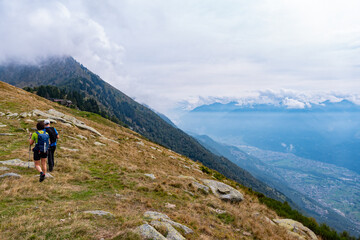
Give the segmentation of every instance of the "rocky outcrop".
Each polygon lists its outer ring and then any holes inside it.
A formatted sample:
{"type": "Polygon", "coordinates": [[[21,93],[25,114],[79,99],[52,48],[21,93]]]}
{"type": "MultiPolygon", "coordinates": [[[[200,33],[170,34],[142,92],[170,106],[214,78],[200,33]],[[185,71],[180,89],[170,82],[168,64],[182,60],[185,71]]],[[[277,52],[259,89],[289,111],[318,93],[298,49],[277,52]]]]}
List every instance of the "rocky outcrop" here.
{"type": "Polygon", "coordinates": [[[89,130],[90,131],[100,136],[102,136],[98,131],[93,128],[88,126],[83,122],[79,120],[74,117],[67,115],[53,109],[48,110],[47,113],[44,112],[36,109],[34,110],[33,111],[33,115],[36,116],[41,116],[46,118],[49,119],[57,120],[67,124],[72,124],[81,129],[89,130]]]}
{"type": "Polygon", "coordinates": [[[295,234],[299,236],[300,239],[313,240],[318,240],[318,239],[314,232],[309,229],[299,222],[296,221],[291,219],[274,219],[272,220],[280,226],[281,226],[285,228],[293,235],[295,234]]]}
{"type": "Polygon", "coordinates": [[[244,200],[244,198],[242,194],[237,190],[230,186],[224,183],[218,181],[206,179],[202,179],[203,183],[209,187],[211,187],[210,188],[214,194],[216,196],[221,199],[225,201],[236,202],[240,202],[244,200]]]}

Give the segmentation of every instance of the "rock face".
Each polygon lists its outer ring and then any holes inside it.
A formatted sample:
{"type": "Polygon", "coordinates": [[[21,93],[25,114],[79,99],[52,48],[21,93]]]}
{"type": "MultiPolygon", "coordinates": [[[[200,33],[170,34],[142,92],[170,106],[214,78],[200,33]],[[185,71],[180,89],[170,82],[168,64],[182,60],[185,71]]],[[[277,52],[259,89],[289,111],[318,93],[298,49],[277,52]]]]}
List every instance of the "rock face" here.
{"type": "Polygon", "coordinates": [[[225,201],[236,202],[240,202],[245,199],[244,198],[242,194],[238,191],[230,186],[221,182],[220,182],[213,180],[206,179],[202,179],[203,183],[209,187],[211,187],[210,188],[214,194],[216,196],[225,201]]]}
{"type": "Polygon", "coordinates": [[[318,240],[318,239],[314,232],[309,229],[299,222],[296,221],[291,219],[273,219],[274,222],[278,224],[278,225],[286,228],[290,233],[298,235],[300,239],[318,240]]]}
{"type": "Polygon", "coordinates": [[[90,131],[100,136],[102,136],[98,131],[93,128],[88,126],[83,122],[79,120],[74,117],[64,114],[53,109],[48,110],[47,113],[41,111],[36,109],[36,110],[33,111],[33,115],[36,116],[41,116],[46,118],[49,119],[57,120],[67,124],[72,124],[81,129],[89,130],[90,131]]]}
{"type": "Polygon", "coordinates": [[[0,164],[8,165],[13,166],[27,167],[34,168],[34,163],[33,161],[29,162],[22,161],[19,159],[11,159],[13,160],[0,161],[0,164]]]}
{"type": "Polygon", "coordinates": [[[17,178],[21,178],[21,175],[14,173],[7,173],[0,175],[0,178],[10,177],[17,178]]]}

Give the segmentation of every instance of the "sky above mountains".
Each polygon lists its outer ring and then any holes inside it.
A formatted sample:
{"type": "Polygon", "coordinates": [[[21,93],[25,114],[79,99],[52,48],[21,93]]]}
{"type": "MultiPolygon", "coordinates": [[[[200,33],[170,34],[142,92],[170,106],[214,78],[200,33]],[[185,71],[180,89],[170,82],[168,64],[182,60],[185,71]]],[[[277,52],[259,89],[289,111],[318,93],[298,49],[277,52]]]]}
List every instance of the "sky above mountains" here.
{"type": "MultiPolygon", "coordinates": [[[[359,99],[351,95],[360,91],[360,17],[358,13],[360,2],[353,0],[346,1],[274,0],[270,1],[214,0],[168,0],[74,1],[51,1],[47,0],[23,1],[0,0],[0,63],[11,61],[19,61],[23,63],[37,63],[48,56],[57,55],[70,55],[108,82],[127,94],[157,110],[165,113],[179,102],[201,102],[201,99],[232,98],[239,98],[243,96],[260,96],[264,92],[291,92],[295,95],[340,97],[359,99]]],[[[297,99],[289,98],[289,104],[296,104],[297,99]]]]}

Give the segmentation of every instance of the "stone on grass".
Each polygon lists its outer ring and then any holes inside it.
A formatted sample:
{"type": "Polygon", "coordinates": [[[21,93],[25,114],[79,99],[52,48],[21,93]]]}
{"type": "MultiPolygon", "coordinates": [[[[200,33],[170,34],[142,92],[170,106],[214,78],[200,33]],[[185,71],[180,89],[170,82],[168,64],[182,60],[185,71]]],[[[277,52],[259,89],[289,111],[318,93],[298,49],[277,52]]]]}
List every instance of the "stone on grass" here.
{"type": "Polygon", "coordinates": [[[211,189],[215,196],[225,201],[236,202],[240,202],[244,200],[244,198],[242,194],[237,190],[230,186],[224,183],[218,181],[206,179],[202,179],[203,182],[211,189]]]}
{"type": "Polygon", "coordinates": [[[162,222],[157,220],[154,220],[150,223],[153,227],[158,228],[165,228],[167,232],[166,239],[173,240],[185,240],[185,239],[170,223],[166,222],[162,222]]]}
{"type": "Polygon", "coordinates": [[[190,176],[179,175],[178,178],[187,179],[192,180],[196,180],[194,177],[190,176]]]}
{"type": "Polygon", "coordinates": [[[140,226],[135,231],[141,235],[143,239],[152,240],[167,240],[163,235],[158,232],[155,228],[148,224],[144,224],[140,226]]]}
{"type": "Polygon", "coordinates": [[[94,145],[99,146],[105,146],[105,144],[98,142],[94,142],[94,145]]]}
{"type": "Polygon", "coordinates": [[[6,114],[8,118],[11,117],[16,117],[20,114],[16,113],[13,113],[9,112],[6,114]]]}
{"type": "Polygon", "coordinates": [[[0,124],[0,128],[6,127],[8,125],[0,124]]]}
{"type": "Polygon", "coordinates": [[[210,191],[209,187],[208,187],[204,185],[194,181],[193,183],[192,181],[192,185],[193,185],[198,189],[200,189],[206,192],[207,193],[209,193],[209,189],[210,191]]]}
{"type": "Polygon", "coordinates": [[[7,133],[0,133],[0,136],[15,136],[15,134],[7,133]]]}
{"type": "Polygon", "coordinates": [[[146,176],[152,179],[153,180],[157,179],[156,178],[154,174],[143,174],[146,176]]]}
{"type": "Polygon", "coordinates": [[[0,171],[4,171],[11,170],[9,168],[5,167],[0,167],[0,171]]]}
{"type": "Polygon", "coordinates": [[[165,207],[171,209],[175,209],[176,207],[176,205],[175,204],[167,203],[166,202],[165,207]]]}
{"type": "Polygon", "coordinates": [[[14,173],[10,172],[12,173],[7,173],[0,175],[0,178],[10,177],[17,178],[21,178],[21,175],[14,173]]]}
{"type": "Polygon", "coordinates": [[[12,160],[0,161],[0,165],[1,164],[12,166],[27,167],[34,168],[34,163],[33,161],[29,162],[28,160],[28,162],[22,161],[19,159],[10,159],[12,160]]]}
{"type": "Polygon", "coordinates": [[[72,148],[61,147],[61,149],[72,152],[77,152],[80,150],[78,149],[70,149],[72,148]]]}
{"type": "Polygon", "coordinates": [[[141,141],[135,143],[139,144],[137,145],[144,146],[144,143],[141,141]]]}
{"type": "Polygon", "coordinates": [[[34,121],[30,119],[26,119],[25,122],[33,123],[34,121]]]}
{"type": "Polygon", "coordinates": [[[82,135],[78,135],[76,136],[82,140],[87,140],[88,138],[82,135]]]}
{"type": "Polygon", "coordinates": [[[158,220],[164,222],[166,222],[170,224],[175,227],[182,229],[185,233],[186,234],[193,233],[193,230],[184,225],[181,224],[173,221],[165,214],[157,212],[152,211],[148,211],[144,213],[144,217],[147,218],[154,220],[158,220]]]}
{"type": "Polygon", "coordinates": [[[89,211],[84,211],[84,213],[93,214],[91,215],[106,216],[113,216],[113,215],[112,213],[100,210],[93,210],[89,211]]]}
{"type": "Polygon", "coordinates": [[[309,229],[299,222],[296,221],[291,219],[273,219],[274,222],[283,227],[287,229],[290,233],[300,235],[300,237],[307,239],[315,240],[319,240],[318,239],[314,232],[309,229]]]}

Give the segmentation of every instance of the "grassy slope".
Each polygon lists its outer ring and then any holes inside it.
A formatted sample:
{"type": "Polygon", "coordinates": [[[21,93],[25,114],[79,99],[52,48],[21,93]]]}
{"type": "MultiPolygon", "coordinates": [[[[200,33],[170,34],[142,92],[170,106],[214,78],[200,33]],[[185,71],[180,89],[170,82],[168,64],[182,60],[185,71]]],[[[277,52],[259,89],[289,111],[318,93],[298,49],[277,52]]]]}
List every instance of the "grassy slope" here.
{"type": "MultiPolygon", "coordinates": [[[[195,230],[194,234],[186,237],[190,239],[293,239],[283,229],[269,224],[261,219],[251,216],[255,211],[272,218],[276,217],[275,213],[259,203],[256,197],[234,182],[227,180],[225,182],[234,186],[244,193],[246,200],[239,204],[232,204],[223,202],[213,196],[198,192],[190,185],[191,181],[178,178],[179,174],[192,176],[198,179],[212,177],[198,170],[201,165],[144,139],[140,135],[93,114],[72,110],[53,103],[4,83],[0,82],[0,112],[28,112],[34,109],[45,110],[52,108],[74,116],[101,132],[105,137],[118,141],[120,145],[92,135],[87,131],[65,126],[60,123],[54,124],[60,134],[59,148],[56,153],[57,164],[53,173],[55,179],[47,179],[42,183],[38,183],[38,173],[33,169],[10,167],[11,171],[22,175],[22,179],[0,179],[0,239],[110,239],[116,237],[120,239],[136,239],[135,235],[130,234],[131,230],[143,223],[142,215],[145,211],[152,210],[168,214],[170,218],[188,226],[195,230]],[[114,217],[96,217],[85,214],[85,210],[103,210],[113,213],[114,217]],[[211,211],[209,207],[224,209],[229,214],[219,215],[211,211]],[[63,147],[76,148],[81,151],[73,153],[60,148],[63,147]],[[144,176],[144,173],[153,173],[158,179],[152,180],[144,176]],[[100,148],[94,145],[95,141],[106,143],[105,147],[100,148]],[[176,204],[176,209],[167,209],[165,203],[176,204]],[[252,233],[252,237],[242,236],[243,230],[252,233]],[[86,136],[88,140],[76,139],[78,134],[86,136]],[[192,196],[183,190],[193,191],[196,195],[192,196]],[[137,144],[141,140],[145,146],[137,144]],[[176,155],[176,159],[169,158],[176,155]],[[120,193],[122,197],[115,196],[120,193]],[[188,165],[190,169],[183,167],[188,165]]],[[[11,132],[17,136],[0,136],[0,161],[16,158],[26,161],[28,157],[27,132],[21,132],[19,128],[32,128],[34,124],[28,124],[22,119],[0,117],[0,122],[8,127],[0,128],[0,132],[11,132]]]]}

